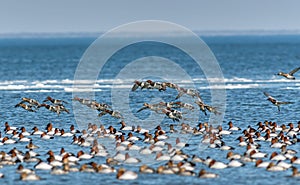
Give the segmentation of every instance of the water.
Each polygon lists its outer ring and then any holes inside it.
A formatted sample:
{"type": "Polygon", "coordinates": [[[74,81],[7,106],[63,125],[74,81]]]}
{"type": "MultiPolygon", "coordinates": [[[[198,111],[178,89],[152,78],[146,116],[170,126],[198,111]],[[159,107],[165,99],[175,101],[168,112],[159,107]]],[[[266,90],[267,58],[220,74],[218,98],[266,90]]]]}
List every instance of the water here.
{"type": "MultiPolygon", "coordinates": [[[[72,88],[75,71],[81,57],[95,38],[1,38],[0,43],[0,62],[1,66],[0,87],[0,111],[1,119],[0,131],[4,130],[4,122],[8,121],[11,125],[19,127],[24,126],[28,130],[36,126],[42,129],[51,121],[56,127],[68,130],[71,124],[76,124],[72,109],[72,88]],[[44,109],[34,113],[27,112],[22,109],[13,107],[24,97],[29,97],[42,101],[48,96],[63,99],[70,103],[65,106],[72,112],[69,114],[63,114],[59,116],[44,109]]],[[[296,35],[274,36],[215,36],[203,38],[216,56],[224,76],[227,101],[223,128],[227,128],[226,123],[231,120],[236,125],[245,130],[249,124],[254,127],[257,122],[267,120],[275,121],[280,124],[292,122],[296,124],[299,120],[300,107],[299,103],[300,73],[295,74],[297,80],[289,81],[274,75],[280,71],[287,72],[300,65],[300,36],[296,35]],[[296,102],[292,105],[282,106],[280,114],[263,95],[264,90],[280,100],[296,102]]],[[[130,89],[134,79],[114,79],[120,70],[129,62],[139,57],[150,55],[158,55],[167,57],[179,63],[184,69],[188,70],[203,98],[206,102],[210,103],[210,88],[201,69],[195,68],[188,57],[172,48],[161,45],[156,45],[150,42],[143,45],[128,47],[124,51],[113,56],[105,69],[99,76],[92,89],[96,92],[95,100],[110,103],[111,88],[130,89]]],[[[139,174],[139,178],[131,182],[137,184],[171,183],[212,184],[226,184],[230,183],[241,184],[281,184],[285,183],[296,184],[297,180],[289,177],[291,170],[283,172],[268,172],[264,169],[254,168],[254,163],[246,163],[245,167],[220,170],[208,170],[219,174],[220,178],[211,180],[175,175],[139,174]]],[[[57,176],[52,175],[47,171],[36,171],[44,179],[37,183],[44,184],[54,183],[59,184],[71,183],[76,184],[104,182],[108,183],[120,183],[113,174],[71,173],[67,175],[57,176]]],[[[69,144],[73,139],[56,137],[51,142],[32,137],[40,147],[36,151],[42,154],[41,158],[46,159],[45,153],[50,149],[58,153],[61,147],[76,154],[79,149],[89,153],[89,148],[84,148],[69,144]]],[[[203,158],[210,156],[227,163],[226,152],[213,149],[203,149],[199,143],[201,136],[188,137],[191,146],[182,150],[191,155],[196,154],[203,158]]],[[[145,120],[151,114],[146,111],[142,114],[134,113],[141,107],[143,102],[154,101],[158,91],[138,91],[130,93],[130,106],[135,116],[145,120]]],[[[15,173],[16,166],[4,166],[0,171],[5,174],[6,178],[0,179],[0,183],[13,184],[26,184],[18,180],[20,175],[15,173]]],[[[223,138],[227,145],[235,147],[234,151],[241,154],[245,153],[245,148],[236,146],[239,142],[235,140],[242,132],[237,132],[223,138]]],[[[106,126],[112,125],[119,128],[118,120],[105,116],[99,119],[94,111],[96,119],[106,126]]],[[[2,145],[0,150],[7,152],[15,146],[24,151],[26,143],[18,143],[14,145],[2,145]]],[[[160,98],[166,101],[172,101],[176,91],[169,91],[160,93],[160,98]]],[[[262,151],[266,152],[279,151],[268,147],[268,143],[262,143],[262,151]]],[[[167,130],[172,121],[165,118],[163,128],[167,130]]],[[[97,157],[91,160],[100,163],[105,163],[105,158],[97,157]]],[[[197,164],[196,169],[197,174],[201,168],[208,169],[204,164],[197,164]]],[[[126,168],[138,171],[138,166],[122,165],[126,168]]],[[[208,121],[208,117],[200,114],[199,121],[208,121]]],[[[298,144],[288,147],[297,150],[298,144]]],[[[27,167],[33,167],[34,164],[23,164],[27,167]]],[[[196,126],[196,123],[188,123],[192,126],[196,126]]],[[[114,145],[113,141],[106,141],[110,144],[114,145]]],[[[182,86],[187,85],[183,82],[179,82],[182,86]]],[[[160,164],[150,163],[155,167],[160,164]]],[[[179,123],[175,128],[180,129],[179,123]]],[[[81,161],[82,164],[90,161],[81,161]]]]}

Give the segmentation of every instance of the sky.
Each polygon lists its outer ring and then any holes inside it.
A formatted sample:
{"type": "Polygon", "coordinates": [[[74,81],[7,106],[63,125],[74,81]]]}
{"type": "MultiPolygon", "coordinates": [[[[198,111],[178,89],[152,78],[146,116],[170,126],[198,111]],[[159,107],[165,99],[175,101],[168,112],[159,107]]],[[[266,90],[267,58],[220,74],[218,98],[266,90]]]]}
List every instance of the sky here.
{"type": "Polygon", "coordinates": [[[31,32],[36,33],[51,32],[104,32],[120,25],[134,21],[145,20],[160,20],[169,21],[183,26],[194,31],[216,31],[231,30],[235,31],[244,30],[300,30],[300,1],[296,0],[208,0],[147,0],[109,0],[105,1],[99,0],[89,0],[85,1],[73,0],[4,0],[0,0],[0,33],[16,33],[31,32]]]}

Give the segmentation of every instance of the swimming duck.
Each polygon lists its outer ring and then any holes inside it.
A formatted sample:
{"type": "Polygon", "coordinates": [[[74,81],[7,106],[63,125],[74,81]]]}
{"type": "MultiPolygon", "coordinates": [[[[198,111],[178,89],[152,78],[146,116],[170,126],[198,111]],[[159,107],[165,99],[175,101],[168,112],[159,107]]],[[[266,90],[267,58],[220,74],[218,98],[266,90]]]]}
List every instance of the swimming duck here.
{"type": "Polygon", "coordinates": [[[267,166],[266,170],[269,171],[284,171],[287,169],[281,166],[276,165],[272,162],[269,162],[271,163],[267,166]]]}
{"type": "Polygon", "coordinates": [[[116,174],[117,179],[122,180],[133,180],[137,178],[138,176],[138,174],[132,171],[126,171],[124,168],[120,168],[117,172],[117,176],[116,174]]]}
{"type": "Polygon", "coordinates": [[[43,160],[39,160],[39,161],[34,167],[35,169],[44,170],[50,170],[54,167],[53,166],[47,163],[42,161],[43,160]]]}
{"type": "Polygon", "coordinates": [[[203,169],[202,168],[199,172],[199,173],[198,177],[201,178],[218,178],[219,176],[219,175],[214,173],[208,172],[203,169]]]}
{"type": "Polygon", "coordinates": [[[292,177],[300,177],[300,173],[299,173],[297,168],[296,167],[292,167],[292,177]]]}
{"type": "Polygon", "coordinates": [[[255,163],[255,167],[262,168],[267,168],[269,166],[270,162],[263,161],[262,159],[258,159],[255,163]]]}
{"type": "Polygon", "coordinates": [[[216,169],[223,169],[228,167],[228,165],[222,162],[217,161],[213,159],[212,159],[209,164],[209,166],[208,164],[209,168],[216,169]]]}
{"type": "Polygon", "coordinates": [[[20,179],[20,180],[25,181],[32,181],[41,180],[41,178],[37,175],[33,173],[29,173],[23,172],[22,174],[21,172],[20,179]]]}
{"type": "Polygon", "coordinates": [[[295,80],[295,77],[293,76],[295,72],[296,73],[300,68],[300,67],[294,69],[288,73],[280,72],[276,75],[281,76],[282,76],[286,78],[286,79],[295,80]]]}
{"type": "Polygon", "coordinates": [[[140,166],[139,171],[141,173],[145,173],[150,174],[155,173],[155,170],[152,168],[144,164],[145,165],[140,166]]]}
{"type": "Polygon", "coordinates": [[[141,162],[141,160],[130,156],[129,155],[127,152],[125,155],[125,158],[124,163],[131,164],[137,163],[141,162]]]}

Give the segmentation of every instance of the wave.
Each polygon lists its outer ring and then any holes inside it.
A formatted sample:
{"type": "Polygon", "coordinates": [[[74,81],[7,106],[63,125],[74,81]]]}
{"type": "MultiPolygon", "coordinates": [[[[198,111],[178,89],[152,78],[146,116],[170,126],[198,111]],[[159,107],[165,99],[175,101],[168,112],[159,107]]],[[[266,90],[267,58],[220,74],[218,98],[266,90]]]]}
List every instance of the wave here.
{"type": "MultiPolygon", "coordinates": [[[[36,81],[22,80],[0,81],[0,91],[35,92],[83,92],[94,91],[96,92],[106,90],[112,88],[121,88],[119,89],[131,88],[133,83],[135,79],[108,79],[86,80],[80,80],[65,79],[61,80],[45,80],[41,81],[35,80],[36,81]]],[[[173,83],[177,83],[179,86],[186,87],[193,85],[200,89],[247,89],[264,87],[271,88],[291,88],[291,89],[300,87],[300,80],[294,80],[278,79],[274,78],[270,79],[252,79],[236,77],[231,78],[216,79],[196,78],[192,79],[192,81],[176,79],[172,80],[173,83]],[[211,84],[209,86],[208,80],[211,84]]]]}

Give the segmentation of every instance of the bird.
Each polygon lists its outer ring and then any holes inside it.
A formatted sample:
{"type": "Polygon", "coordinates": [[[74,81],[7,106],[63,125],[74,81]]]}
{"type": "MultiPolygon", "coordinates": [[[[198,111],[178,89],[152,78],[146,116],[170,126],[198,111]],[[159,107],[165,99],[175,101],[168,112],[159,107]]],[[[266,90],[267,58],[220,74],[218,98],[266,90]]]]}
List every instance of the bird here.
{"type": "Polygon", "coordinates": [[[43,102],[45,102],[49,101],[54,104],[57,105],[62,105],[64,103],[68,104],[69,103],[63,100],[55,99],[51,98],[53,97],[48,96],[43,102]]]}
{"type": "Polygon", "coordinates": [[[23,97],[21,102],[19,104],[27,102],[28,103],[33,106],[39,106],[40,104],[37,100],[25,97],[23,97]]]}
{"type": "Polygon", "coordinates": [[[280,105],[287,104],[293,104],[293,102],[281,102],[272,97],[269,93],[265,92],[264,91],[264,95],[267,96],[268,99],[267,100],[271,102],[273,104],[278,107],[278,111],[280,112],[280,105]]]}
{"type": "Polygon", "coordinates": [[[14,106],[16,107],[20,107],[30,112],[35,112],[37,111],[33,109],[34,106],[21,103],[19,103],[14,106]]]}
{"type": "Polygon", "coordinates": [[[296,78],[293,76],[295,72],[296,73],[300,68],[300,67],[298,67],[294,69],[288,73],[281,72],[277,73],[278,76],[282,76],[286,78],[287,79],[291,80],[295,80],[296,78]]]}

